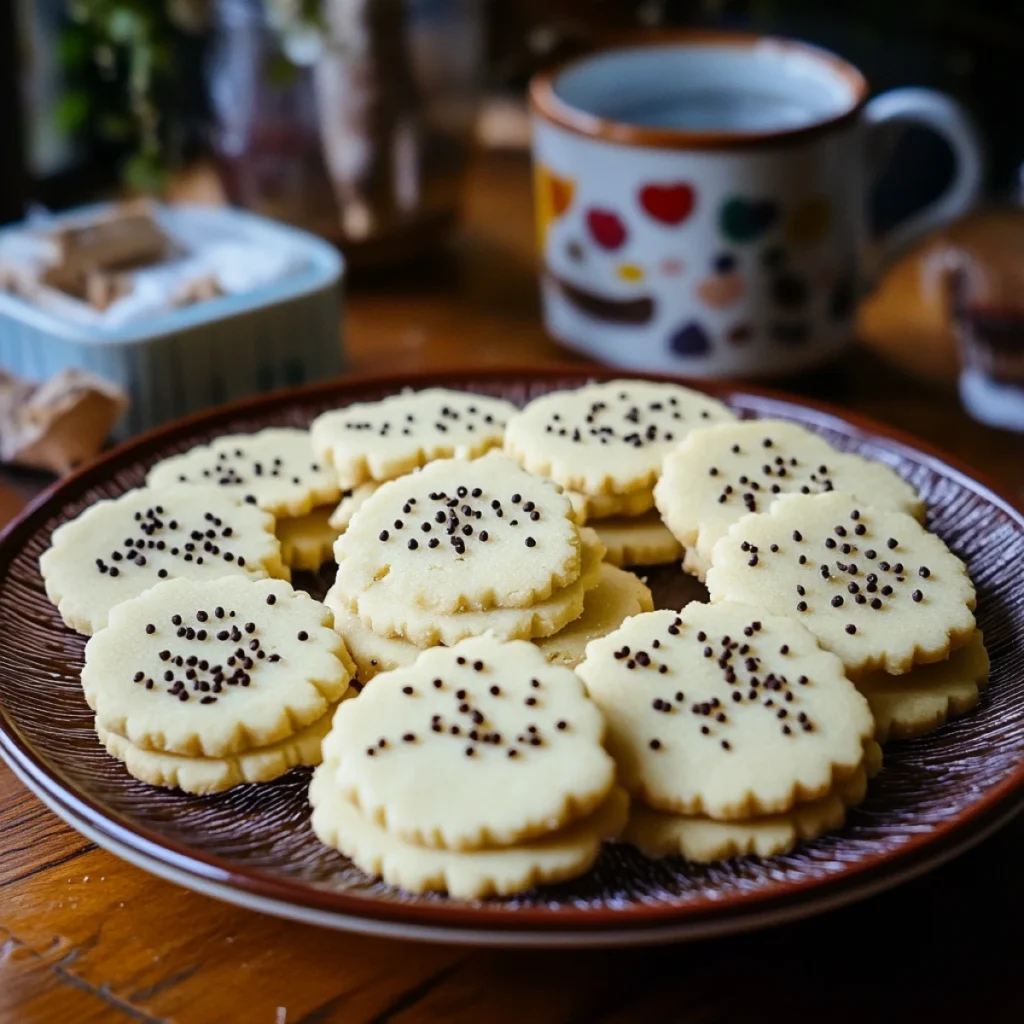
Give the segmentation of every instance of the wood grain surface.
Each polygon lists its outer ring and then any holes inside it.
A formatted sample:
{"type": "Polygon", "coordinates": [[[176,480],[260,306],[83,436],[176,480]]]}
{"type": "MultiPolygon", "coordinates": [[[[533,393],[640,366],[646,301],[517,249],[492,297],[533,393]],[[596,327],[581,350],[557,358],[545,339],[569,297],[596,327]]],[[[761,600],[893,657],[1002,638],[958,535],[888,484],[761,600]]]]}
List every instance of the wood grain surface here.
{"type": "MultiPolygon", "coordinates": [[[[1018,966],[1024,935],[1024,820],[1020,819],[971,853],[904,888],[827,916],[769,932],[693,945],[617,952],[502,952],[419,945],[330,933],[236,909],[160,881],[98,849],[62,824],[0,766],[0,1023],[13,1024],[143,1021],[210,1022],[462,1022],[775,1021],[1019,1021],[1024,1018],[1024,987],[1018,966]]],[[[449,256],[384,277],[354,282],[349,294],[346,340],[352,369],[365,372],[565,360],[538,325],[528,168],[522,160],[490,158],[477,165],[467,195],[466,226],[449,256]]],[[[952,395],[917,384],[857,350],[835,367],[785,386],[832,401],[918,434],[978,467],[1018,498],[1024,497],[1024,440],[969,421],[952,395]]],[[[0,519],[5,521],[48,481],[35,475],[5,473],[0,484],[0,519]]]]}

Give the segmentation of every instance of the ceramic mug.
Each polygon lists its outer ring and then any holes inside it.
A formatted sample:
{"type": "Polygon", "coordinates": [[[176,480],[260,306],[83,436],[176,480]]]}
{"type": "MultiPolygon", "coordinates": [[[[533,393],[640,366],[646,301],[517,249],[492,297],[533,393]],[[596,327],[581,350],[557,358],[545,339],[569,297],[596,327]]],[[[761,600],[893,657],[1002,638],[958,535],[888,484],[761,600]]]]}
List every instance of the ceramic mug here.
{"type": "Polygon", "coordinates": [[[556,340],[603,361],[636,369],[706,376],[763,376],[795,372],[831,357],[851,339],[854,304],[866,269],[909,238],[963,212],[978,199],[983,173],[980,143],[968,117],[952,98],[926,89],[899,89],[868,100],[868,83],[855,67],[826,51],[794,41],[726,33],[685,33],[669,39],[598,53],[539,76],[531,84],[534,168],[545,324],[556,340]],[[949,141],[957,161],[954,178],[944,193],[868,250],[866,205],[881,125],[923,123],[949,141]]]}

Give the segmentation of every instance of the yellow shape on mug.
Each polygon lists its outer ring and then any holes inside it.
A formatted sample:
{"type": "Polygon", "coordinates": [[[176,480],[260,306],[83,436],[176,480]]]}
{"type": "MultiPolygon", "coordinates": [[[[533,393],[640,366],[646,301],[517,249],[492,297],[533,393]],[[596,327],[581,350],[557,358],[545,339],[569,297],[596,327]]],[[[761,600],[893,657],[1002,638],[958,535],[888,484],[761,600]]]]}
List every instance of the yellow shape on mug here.
{"type": "Polygon", "coordinates": [[[643,268],[636,264],[628,263],[623,263],[618,266],[617,271],[618,276],[623,280],[629,282],[638,282],[643,280],[645,276],[643,268]]]}
{"type": "Polygon", "coordinates": [[[561,177],[539,162],[534,167],[535,206],[538,244],[542,254],[544,250],[548,231],[553,222],[564,214],[571,205],[575,195],[576,184],[574,179],[561,177]]]}
{"type": "Polygon", "coordinates": [[[800,201],[792,209],[787,217],[785,229],[787,241],[793,246],[812,246],[823,240],[830,228],[831,212],[829,200],[823,196],[814,196],[800,201]]]}

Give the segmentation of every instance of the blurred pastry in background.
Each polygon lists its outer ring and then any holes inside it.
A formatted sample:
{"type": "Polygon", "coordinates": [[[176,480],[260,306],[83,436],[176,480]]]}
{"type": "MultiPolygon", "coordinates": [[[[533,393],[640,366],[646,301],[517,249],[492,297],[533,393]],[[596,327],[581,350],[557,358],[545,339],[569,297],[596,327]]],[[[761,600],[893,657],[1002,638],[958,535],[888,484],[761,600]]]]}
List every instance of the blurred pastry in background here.
{"type": "Polygon", "coordinates": [[[118,387],[91,373],[68,368],[40,385],[0,371],[0,461],[65,474],[100,451],[127,405],[127,398],[118,387]]]}
{"type": "Polygon", "coordinates": [[[862,303],[858,315],[858,336],[889,362],[926,381],[949,387],[958,383],[962,401],[972,417],[993,426],[1024,430],[1024,207],[988,208],[969,215],[920,242],[897,260],[862,303]]]}

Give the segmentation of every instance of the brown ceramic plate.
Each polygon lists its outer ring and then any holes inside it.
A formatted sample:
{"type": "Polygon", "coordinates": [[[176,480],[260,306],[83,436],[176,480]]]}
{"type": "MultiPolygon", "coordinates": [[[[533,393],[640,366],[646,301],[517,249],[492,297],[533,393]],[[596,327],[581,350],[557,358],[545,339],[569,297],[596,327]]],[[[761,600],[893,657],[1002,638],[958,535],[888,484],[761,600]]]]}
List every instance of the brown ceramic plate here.
{"type": "MultiPolygon", "coordinates": [[[[997,829],[1024,805],[1024,595],[1018,581],[1024,550],[1024,518],[1010,503],[950,460],[876,424],[857,422],[790,398],[713,384],[705,388],[746,416],[780,416],[806,424],[836,446],[888,462],[918,487],[930,506],[930,524],[967,563],[980,593],[978,614],[992,657],[991,687],[974,713],[925,739],[888,746],[885,767],[843,830],[768,861],[750,858],[698,867],[676,858],[652,863],[627,846],[609,847],[588,877],[507,900],[463,904],[440,896],[412,897],[369,879],[340,856],[320,846],[308,829],[305,793],[309,772],[298,768],[272,784],[241,787],[216,797],[198,798],[137,783],[99,748],[78,682],[85,641],[65,628],[47,601],[37,562],[55,528],[95,501],[142,484],[148,467],[158,459],[227,432],[252,431],[269,424],[304,425],[324,409],[383,396],[405,386],[446,385],[500,395],[520,403],[545,392],[618,375],[577,369],[468,373],[339,382],[260,398],[180,422],[121,447],[48,491],[0,537],[0,751],[21,779],[61,817],[101,845],[154,873],[237,904],[327,926],[412,938],[512,945],[590,945],[658,942],[739,931],[822,911],[877,892],[939,865],[997,829]]],[[[701,590],[675,569],[663,567],[649,574],[659,604],[675,607],[701,590]]],[[[311,576],[301,582],[316,592],[327,580],[311,576]]]]}

